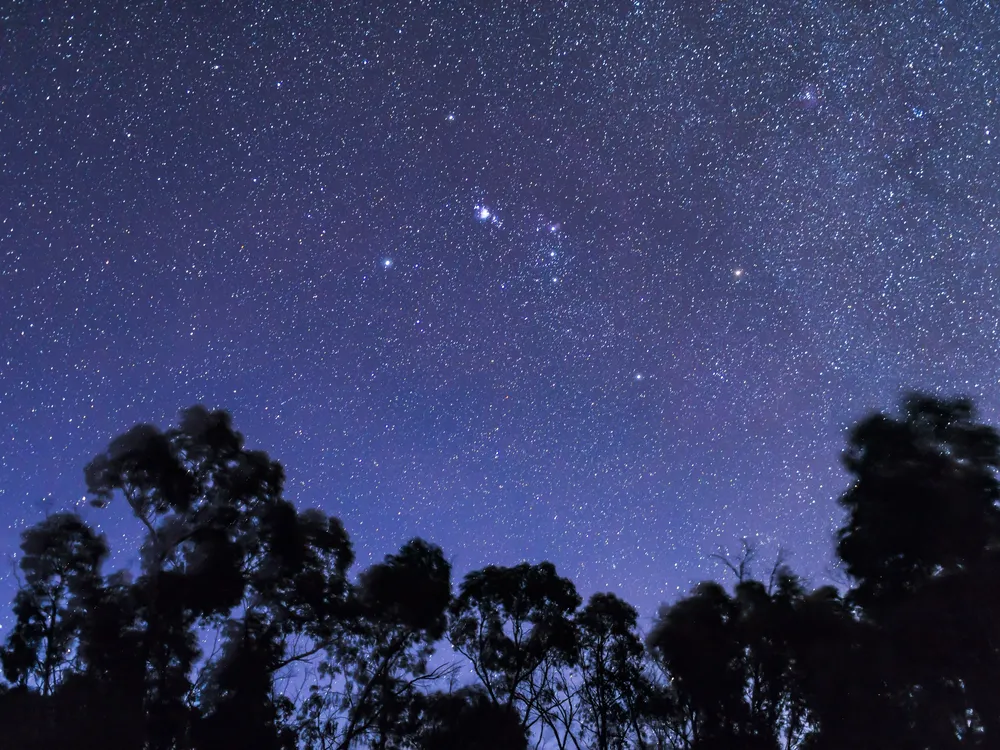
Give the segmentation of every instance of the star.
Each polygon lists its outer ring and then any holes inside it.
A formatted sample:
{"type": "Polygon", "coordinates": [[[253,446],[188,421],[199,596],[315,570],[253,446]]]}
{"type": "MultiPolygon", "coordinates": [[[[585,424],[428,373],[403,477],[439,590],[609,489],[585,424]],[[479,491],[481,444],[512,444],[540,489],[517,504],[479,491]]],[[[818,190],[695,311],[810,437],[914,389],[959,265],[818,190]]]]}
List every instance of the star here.
{"type": "MultiPolygon", "coordinates": [[[[142,420],[169,427],[178,409],[202,401],[234,412],[250,446],[261,442],[285,465],[296,503],[341,514],[363,561],[396,551],[394,541],[424,531],[461,563],[454,572],[531,555],[550,557],[589,593],[607,576],[645,616],[708,573],[700,549],[720,535],[767,534],[796,551],[796,570],[823,579],[843,437],[831,424],[849,424],[860,404],[891,409],[897,386],[980,393],[983,413],[999,415],[1000,320],[988,265],[1000,237],[997,97],[982,83],[997,12],[986,3],[964,3],[962,15],[896,2],[868,11],[901,52],[883,75],[876,40],[856,24],[858,12],[817,14],[795,3],[782,33],[757,3],[731,4],[704,29],[678,23],[672,4],[634,0],[594,38],[578,38],[572,13],[546,28],[547,45],[501,31],[524,26],[516,4],[501,3],[487,15],[420,13],[435,49],[423,49],[422,33],[369,3],[346,25],[338,3],[310,3],[249,45],[222,4],[203,15],[218,34],[198,34],[199,21],[179,7],[139,3],[123,28],[109,2],[60,18],[58,34],[15,10],[19,33],[9,39],[15,84],[0,83],[0,108],[41,112],[57,127],[40,129],[32,117],[6,121],[0,195],[19,196],[0,219],[0,277],[18,354],[0,359],[0,416],[11,425],[0,444],[0,550],[18,550],[20,530],[39,516],[36,498],[52,493],[45,508],[80,497],[80,471],[100,444],[142,420]],[[104,139],[89,137],[110,90],[129,106],[104,139]],[[178,86],[148,87],[161,73],[159,59],[189,57],[178,86]],[[730,476],[739,487],[740,507],[722,505],[706,473],[730,476]],[[571,82],[560,80],[565,50],[599,63],[571,82]],[[101,44],[85,52],[76,46],[94,24],[105,31],[101,44]],[[151,38],[155,55],[129,54],[133,34],[151,38]],[[74,145],[74,160],[38,159],[66,142],[74,145]],[[498,450],[504,458],[485,478],[480,459],[498,450]],[[944,48],[923,43],[928,22],[944,48]],[[951,38],[967,39],[966,54],[951,51],[951,38]],[[682,512],[667,500],[676,492],[688,498],[682,512]],[[164,12],[177,34],[158,35],[164,12]],[[65,65],[29,65],[31,59],[69,60],[65,65]],[[780,494],[761,477],[783,476],[780,494]]],[[[118,508],[95,514],[112,538],[131,531],[118,508]]],[[[0,593],[9,604],[14,588],[7,575],[0,593]]]]}

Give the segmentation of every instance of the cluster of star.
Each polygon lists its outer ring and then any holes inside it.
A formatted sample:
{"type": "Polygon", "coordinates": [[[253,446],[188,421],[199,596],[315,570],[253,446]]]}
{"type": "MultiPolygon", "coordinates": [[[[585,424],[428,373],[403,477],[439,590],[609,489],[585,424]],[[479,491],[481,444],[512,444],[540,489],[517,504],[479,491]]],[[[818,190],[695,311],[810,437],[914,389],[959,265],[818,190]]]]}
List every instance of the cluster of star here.
{"type": "Polygon", "coordinates": [[[491,208],[487,206],[477,204],[474,208],[476,218],[483,223],[488,223],[497,226],[502,226],[501,220],[491,208]]]}

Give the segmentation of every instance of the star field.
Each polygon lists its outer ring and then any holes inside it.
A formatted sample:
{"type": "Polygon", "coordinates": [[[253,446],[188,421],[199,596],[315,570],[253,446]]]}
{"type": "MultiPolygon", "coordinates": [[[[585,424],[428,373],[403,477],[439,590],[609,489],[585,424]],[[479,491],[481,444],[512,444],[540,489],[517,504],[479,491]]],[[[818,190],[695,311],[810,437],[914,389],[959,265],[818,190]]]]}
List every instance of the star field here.
{"type": "Polygon", "coordinates": [[[130,551],[139,535],[117,507],[83,508],[83,466],[108,440],[136,422],[171,423],[179,408],[198,402],[230,410],[251,447],[266,449],[286,466],[290,498],[341,515],[365,565],[416,534],[442,545],[460,573],[485,564],[550,559],[584,591],[614,589],[648,615],[697,580],[722,573],[707,555],[749,536],[769,555],[788,547],[794,568],[824,581],[844,478],[837,465],[846,427],[870,409],[892,409],[905,388],[969,394],[990,422],[1000,422],[998,264],[1000,229],[1000,9],[988,2],[636,2],[624,3],[247,3],[215,7],[198,3],[5,4],[0,16],[0,548],[14,553],[20,531],[47,512],[75,505],[119,547],[130,551]]]}

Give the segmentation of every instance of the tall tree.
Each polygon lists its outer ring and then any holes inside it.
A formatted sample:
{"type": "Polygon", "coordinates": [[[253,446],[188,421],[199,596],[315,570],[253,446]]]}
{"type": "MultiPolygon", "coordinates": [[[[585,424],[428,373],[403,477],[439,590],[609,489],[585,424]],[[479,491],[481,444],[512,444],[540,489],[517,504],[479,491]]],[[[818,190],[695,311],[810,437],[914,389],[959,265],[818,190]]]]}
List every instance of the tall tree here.
{"type": "MultiPolygon", "coordinates": [[[[144,708],[150,749],[160,750],[188,741],[197,696],[191,675],[200,657],[197,630],[241,616],[245,633],[255,633],[252,643],[232,644],[228,657],[269,654],[271,674],[291,658],[284,652],[289,638],[302,634],[322,639],[331,637],[347,592],[346,571],[354,556],[340,521],[316,512],[298,513],[282,496],[284,474],[280,465],[261,452],[247,450],[228,413],[197,406],[182,410],[178,426],[164,432],[147,425],[137,426],[115,440],[86,467],[86,478],[95,503],[103,506],[119,495],[146,529],[140,577],[130,587],[141,661],[145,666],[144,708]],[[258,641],[261,633],[267,633],[267,643],[258,641]]],[[[229,633],[241,632],[230,622],[229,633]]]]}
{"type": "Polygon", "coordinates": [[[761,747],[789,749],[799,747],[806,737],[808,713],[802,682],[801,663],[796,652],[796,639],[804,591],[799,579],[779,562],[767,586],[756,580],[745,580],[736,585],[734,597],[739,613],[738,636],[742,644],[745,675],[744,695],[747,706],[747,726],[743,732],[761,747]]]}
{"type": "Polygon", "coordinates": [[[523,563],[513,567],[490,567],[467,574],[451,609],[450,636],[453,647],[470,661],[474,672],[490,699],[497,704],[516,708],[520,712],[523,726],[530,730],[543,720],[557,698],[561,667],[575,662],[577,647],[574,613],[581,601],[572,582],[559,576],[551,563],[545,562],[536,565],[523,563]]]}
{"type": "Polygon", "coordinates": [[[995,474],[1000,466],[1000,436],[993,428],[977,423],[971,403],[966,399],[943,400],[913,394],[906,399],[900,419],[879,413],[863,420],[852,429],[843,462],[854,480],[839,502],[847,512],[846,524],[839,530],[837,551],[855,585],[850,596],[871,615],[905,598],[932,577],[965,570],[983,560],[1000,543],[1000,485],[995,474]]]}
{"type": "Polygon", "coordinates": [[[671,712],[664,723],[669,725],[674,745],[703,750],[739,745],[747,738],[742,736],[747,718],[747,709],[744,701],[745,667],[738,628],[739,614],[736,604],[720,584],[706,582],[699,585],[690,596],[662,609],[647,640],[648,652],[666,677],[669,699],[665,706],[671,712]]]}
{"type": "Polygon", "coordinates": [[[363,742],[372,749],[395,747],[414,732],[422,687],[429,687],[441,672],[430,668],[428,662],[445,631],[447,609],[451,599],[450,566],[440,548],[416,538],[362,573],[348,603],[351,614],[342,636],[330,640],[325,649],[325,658],[318,668],[318,680],[310,686],[310,695],[300,709],[300,724],[307,747],[347,749],[363,742]]]}
{"type": "Polygon", "coordinates": [[[14,599],[14,626],[0,655],[6,678],[13,683],[23,685],[34,684],[44,697],[50,696],[67,668],[76,661],[76,646],[88,607],[101,587],[101,567],[108,553],[106,542],[74,513],[57,513],[22,532],[20,567],[24,580],[14,599]]]}
{"type": "Polygon", "coordinates": [[[895,750],[925,750],[929,746],[914,737],[905,704],[886,679],[892,670],[892,656],[877,628],[857,618],[854,609],[834,587],[823,587],[804,596],[798,605],[789,641],[795,661],[795,675],[808,712],[804,745],[809,750],[837,750],[846,747],[868,750],[891,748],[895,750]]]}
{"type": "Polygon", "coordinates": [[[764,750],[788,750],[807,746],[811,721],[806,682],[815,643],[809,639],[804,607],[806,599],[801,582],[779,563],[767,584],[743,576],[731,595],[718,583],[701,583],[691,595],[661,610],[647,641],[648,652],[664,677],[663,690],[653,722],[665,730],[671,744],[695,750],[735,747],[764,750]]]}
{"type": "Polygon", "coordinates": [[[610,593],[597,593],[592,596],[575,617],[579,642],[579,689],[575,695],[583,710],[582,722],[596,750],[610,750],[629,747],[632,742],[641,743],[641,705],[643,693],[650,688],[643,670],[643,645],[637,630],[637,612],[631,605],[610,593]]]}
{"type": "Polygon", "coordinates": [[[992,676],[1000,669],[1000,613],[990,592],[1000,587],[1000,483],[1000,434],[978,421],[968,399],[945,400],[913,394],[905,400],[900,418],[878,413],[862,421],[852,430],[844,460],[853,480],[840,502],[847,512],[846,525],[839,531],[837,550],[854,585],[848,596],[859,608],[872,633],[868,661],[875,661],[877,652],[884,666],[878,694],[893,696],[915,747],[929,738],[940,748],[1000,743],[1000,705],[992,676]]]}

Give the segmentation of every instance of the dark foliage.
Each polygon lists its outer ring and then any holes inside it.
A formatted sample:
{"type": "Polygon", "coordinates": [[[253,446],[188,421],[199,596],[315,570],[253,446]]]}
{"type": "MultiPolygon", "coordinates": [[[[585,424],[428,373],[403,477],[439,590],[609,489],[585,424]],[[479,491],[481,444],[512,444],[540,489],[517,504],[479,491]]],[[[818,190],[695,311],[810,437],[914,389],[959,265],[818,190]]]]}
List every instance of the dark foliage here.
{"type": "Polygon", "coordinates": [[[426,700],[423,712],[423,727],[418,731],[415,746],[419,750],[527,750],[528,740],[519,715],[513,707],[496,703],[483,690],[466,688],[455,692],[430,695],[426,700]]]}
{"type": "Polygon", "coordinates": [[[635,609],[611,593],[595,593],[584,605],[573,584],[547,562],[471,571],[452,594],[451,567],[440,548],[417,538],[355,576],[352,547],[341,522],[318,511],[300,511],[283,497],[283,468],[265,454],[247,449],[227,413],[196,407],[184,410],[175,429],[137,426],[116,439],[85,468],[93,503],[113,512],[119,503],[146,529],[138,570],[106,574],[107,542],[74,513],[56,513],[23,532],[12,626],[0,651],[2,747],[23,750],[75,747],[109,750],[271,750],[375,748],[398,750],[516,750],[537,744],[563,749],[806,750],[975,750],[1000,747],[1000,435],[976,421],[970,402],[910,396],[900,416],[870,415],[851,430],[844,460],[852,481],[839,501],[846,515],[836,543],[850,586],[810,590],[779,560],[765,582],[750,576],[753,548],[727,567],[737,577],[732,587],[709,581],[661,610],[643,639],[635,609]]]}

